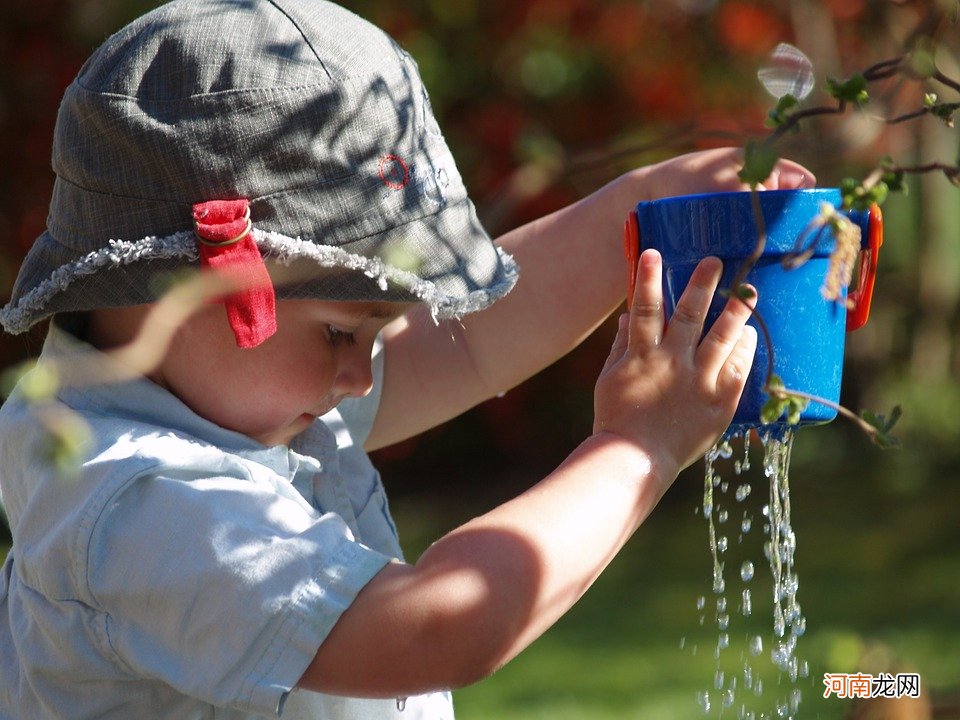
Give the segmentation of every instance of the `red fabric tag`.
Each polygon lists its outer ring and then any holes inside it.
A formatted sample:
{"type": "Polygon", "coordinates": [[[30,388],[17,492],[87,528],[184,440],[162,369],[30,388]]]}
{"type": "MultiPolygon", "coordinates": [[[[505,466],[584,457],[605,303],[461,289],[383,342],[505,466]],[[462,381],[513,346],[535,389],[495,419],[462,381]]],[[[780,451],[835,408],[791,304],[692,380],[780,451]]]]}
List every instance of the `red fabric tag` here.
{"type": "Polygon", "coordinates": [[[272,283],[260,253],[250,233],[248,200],[236,200],[200,202],[193,205],[196,234],[205,242],[199,242],[200,262],[201,268],[221,272],[237,273],[249,287],[222,299],[238,346],[242,348],[252,348],[262,343],[276,332],[275,295],[272,283]]]}

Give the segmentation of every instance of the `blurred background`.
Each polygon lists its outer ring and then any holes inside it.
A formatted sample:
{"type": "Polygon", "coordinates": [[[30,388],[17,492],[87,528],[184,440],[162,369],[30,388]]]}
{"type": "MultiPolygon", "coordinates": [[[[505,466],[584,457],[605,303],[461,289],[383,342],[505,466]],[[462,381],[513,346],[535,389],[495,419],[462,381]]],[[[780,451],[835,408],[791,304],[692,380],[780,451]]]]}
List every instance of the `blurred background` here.
{"type": "MultiPolygon", "coordinates": [[[[957,347],[960,276],[960,191],[938,173],[908,178],[909,191],[885,204],[886,234],[871,321],[848,338],[842,402],[853,409],[903,407],[902,450],[881,452],[845,421],[799,431],[790,467],[800,602],[807,624],[797,652],[808,664],[809,676],[793,682],[747,650],[749,637],[771,638],[770,582],[757,531],[741,543],[730,528],[730,647],[720,651],[706,522],[697,513],[703,490],[703,466],[687,469],[637,536],[575,609],[509,667],[457,696],[460,718],[607,718],[776,716],[796,689],[801,694],[798,717],[960,717],[960,358],[957,347]],[[926,701],[897,709],[822,697],[824,672],[919,672],[926,701]],[[738,613],[740,554],[757,563],[751,618],[738,613]],[[745,687],[744,666],[765,683],[763,693],[745,687]],[[723,693],[732,688],[737,699],[724,708],[723,693]]],[[[817,88],[806,104],[830,104],[821,90],[828,76],[844,77],[902,53],[915,28],[937,5],[946,12],[935,57],[941,71],[959,79],[956,0],[755,0],[516,0],[504,4],[469,0],[347,0],[343,4],[392,33],[417,58],[436,112],[485,223],[494,235],[583,197],[623,171],[697,148],[742,143],[765,133],[762,122],[774,102],[757,81],[757,72],[780,41],[798,46],[812,60],[817,88]]],[[[426,435],[376,453],[408,557],[414,558],[440,534],[528,486],[553,469],[591,430],[593,385],[613,337],[609,322],[576,351],[525,384],[426,435]]],[[[129,20],[160,3],[143,0],[9,0],[0,8],[0,285],[6,298],[21,258],[43,227],[53,179],[48,155],[60,95],[94,47],[129,20]]],[[[900,80],[883,83],[866,111],[807,122],[781,145],[782,152],[813,169],[823,187],[850,175],[860,177],[884,154],[909,165],[932,160],[957,163],[958,131],[930,117],[890,126],[879,118],[919,108],[924,89],[958,102],[955,89],[900,80]]],[[[27,337],[0,337],[0,368],[37,354],[43,332],[27,337]]],[[[752,474],[754,491],[744,508],[756,517],[767,491],[762,473],[752,474]]],[[[5,553],[10,534],[0,522],[0,554],[5,553]]],[[[753,442],[753,466],[760,466],[761,449],[753,442]]]]}

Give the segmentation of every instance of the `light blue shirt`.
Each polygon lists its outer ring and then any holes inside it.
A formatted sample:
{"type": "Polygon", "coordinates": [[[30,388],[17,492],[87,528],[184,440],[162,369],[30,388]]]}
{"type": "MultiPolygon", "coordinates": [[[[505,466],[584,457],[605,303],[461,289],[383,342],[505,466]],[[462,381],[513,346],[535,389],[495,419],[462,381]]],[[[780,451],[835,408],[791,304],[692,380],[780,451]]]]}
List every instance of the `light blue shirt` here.
{"type": "Polygon", "coordinates": [[[368,397],[343,404],[286,446],[268,447],[202,419],[166,390],[143,378],[120,383],[91,385],[78,377],[85,362],[103,363],[103,355],[53,328],[44,347],[41,362],[55,361],[63,372],[59,400],[91,428],[95,442],[77,477],[58,476],[44,456],[45,433],[35,411],[16,390],[0,411],[0,488],[15,541],[0,576],[0,718],[166,718],[173,719],[274,717],[360,720],[379,718],[450,720],[454,716],[448,692],[410,698],[401,713],[395,700],[359,700],[294,690],[295,684],[342,613],[371,578],[401,552],[380,479],[361,446],[371,426],[379,399],[382,353],[374,355],[375,389],[368,397]]]}

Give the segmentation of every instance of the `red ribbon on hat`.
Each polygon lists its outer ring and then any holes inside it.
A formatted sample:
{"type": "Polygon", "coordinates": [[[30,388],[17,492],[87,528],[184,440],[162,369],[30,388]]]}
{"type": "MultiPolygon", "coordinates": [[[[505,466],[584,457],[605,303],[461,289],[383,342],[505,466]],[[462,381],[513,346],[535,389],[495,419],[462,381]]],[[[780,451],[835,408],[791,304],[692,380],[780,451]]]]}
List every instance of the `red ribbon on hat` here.
{"type": "Polygon", "coordinates": [[[262,343],[276,332],[275,295],[272,283],[260,253],[250,233],[252,227],[248,200],[215,200],[193,204],[193,213],[196,234],[199,238],[200,268],[238,276],[245,288],[222,299],[238,346],[242,348],[252,348],[262,343]]]}

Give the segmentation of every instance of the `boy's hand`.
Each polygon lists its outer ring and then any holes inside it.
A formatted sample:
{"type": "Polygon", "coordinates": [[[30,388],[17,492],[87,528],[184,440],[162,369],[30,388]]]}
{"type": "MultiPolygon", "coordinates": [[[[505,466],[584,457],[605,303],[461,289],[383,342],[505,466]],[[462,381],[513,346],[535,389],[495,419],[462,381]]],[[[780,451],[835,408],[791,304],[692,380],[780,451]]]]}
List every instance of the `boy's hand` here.
{"type": "Polygon", "coordinates": [[[648,249],[640,256],[637,283],[629,314],[622,315],[614,344],[596,385],[594,433],[613,433],[632,441],[664,465],[660,477],[669,479],[704,453],[728,427],[749,374],[757,341],[756,330],[745,324],[751,311],[741,300],[732,299],[702,340],[703,324],[723,268],[718,258],[705,258],[695,270],[668,326],[664,329],[660,254],[648,249]]]}
{"type": "MultiPolygon", "coordinates": [[[[698,193],[745,190],[750,188],[739,179],[738,174],[743,166],[743,150],[739,148],[724,148],[688,153],[639,170],[649,190],[645,193],[650,199],[698,193]]],[[[813,188],[817,182],[813,173],[797,163],[786,159],[779,159],[769,177],[758,188],[764,190],[813,188]]]]}

